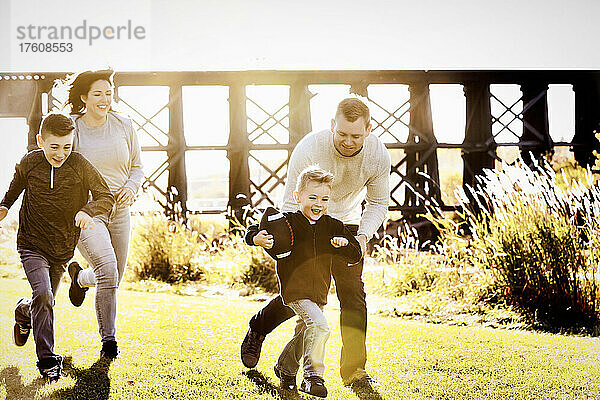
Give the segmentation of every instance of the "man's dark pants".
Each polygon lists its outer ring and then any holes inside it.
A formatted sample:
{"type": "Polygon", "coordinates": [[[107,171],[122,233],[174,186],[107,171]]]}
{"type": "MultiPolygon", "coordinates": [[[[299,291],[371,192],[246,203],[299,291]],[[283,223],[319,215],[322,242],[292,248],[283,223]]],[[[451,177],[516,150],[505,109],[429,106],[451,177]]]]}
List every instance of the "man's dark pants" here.
{"type": "MultiPolygon", "coordinates": [[[[355,373],[361,373],[365,370],[366,358],[366,334],[367,320],[366,297],[362,280],[363,260],[350,267],[345,263],[332,265],[332,272],[341,309],[340,322],[342,342],[342,347],[340,365],[340,374],[344,382],[348,381],[355,373]]],[[[250,328],[254,331],[265,336],[281,324],[295,315],[293,311],[283,304],[282,297],[278,295],[252,317],[250,321],[250,328]]],[[[354,225],[347,225],[352,234],[356,234],[358,226],[354,225]]]]}

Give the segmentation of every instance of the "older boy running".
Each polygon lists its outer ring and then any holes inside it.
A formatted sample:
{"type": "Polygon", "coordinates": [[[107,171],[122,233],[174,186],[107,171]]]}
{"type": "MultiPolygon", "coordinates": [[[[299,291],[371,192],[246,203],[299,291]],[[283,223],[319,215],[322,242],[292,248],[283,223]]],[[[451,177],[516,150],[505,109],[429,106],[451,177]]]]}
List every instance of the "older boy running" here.
{"type": "Polygon", "coordinates": [[[54,352],[54,318],[53,309],[60,280],[65,270],[65,264],[72,258],[81,230],[93,227],[93,216],[107,213],[113,208],[114,198],[102,176],[81,154],[72,152],[74,124],[69,117],[59,114],[50,114],[43,120],[37,139],[40,150],[34,150],[25,155],[17,166],[14,177],[7,192],[0,204],[0,221],[6,217],[8,210],[24,191],[19,217],[19,227],[17,237],[17,246],[25,273],[32,289],[32,298],[22,298],[17,302],[13,335],[16,346],[24,346],[32,328],[40,373],[49,380],[60,379],[62,367],[62,357],[54,352]],[[92,201],[88,202],[91,191],[92,201]]]}
{"type": "MultiPolygon", "coordinates": [[[[281,212],[297,211],[297,205],[293,200],[293,194],[299,173],[308,166],[315,164],[333,173],[335,177],[331,191],[329,214],[345,223],[356,236],[364,255],[367,243],[382,223],[386,215],[389,202],[389,177],[391,166],[390,156],[383,143],[375,135],[370,135],[371,129],[369,108],[357,98],[346,98],[339,103],[335,117],[331,122],[331,129],[309,134],[298,143],[291,155],[281,212]],[[366,205],[361,216],[361,205],[364,198],[366,205]]],[[[340,321],[342,341],[340,372],[344,384],[358,390],[371,388],[373,381],[365,370],[366,358],[366,333],[367,321],[366,298],[362,276],[363,262],[348,270],[347,265],[331,265],[341,309],[340,321]]],[[[258,363],[263,339],[280,324],[294,315],[293,311],[284,305],[281,296],[277,296],[250,319],[250,327],[241,346],[242,363],[251,369],[258,363]]]]}

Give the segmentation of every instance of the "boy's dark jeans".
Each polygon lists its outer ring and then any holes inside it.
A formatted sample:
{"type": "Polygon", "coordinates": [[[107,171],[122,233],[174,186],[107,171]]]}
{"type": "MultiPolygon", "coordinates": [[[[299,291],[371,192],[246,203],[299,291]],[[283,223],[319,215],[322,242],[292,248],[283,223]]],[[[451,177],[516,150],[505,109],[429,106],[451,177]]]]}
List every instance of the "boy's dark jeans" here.
{"type": "Polygon", "coordinates": [[[58,355],[54,353],[54,320],[53,309],[56,295],[61,278],[65,270],[65,265],[51,265],[45,257],[31,250],[20,249],[19,251],[24,270],[32,289],[32,299],[23,299],[18,302],[15,312],[15,321],[23,327],[33,328],[33,335],[36,347],[36,353],[39,360],[58,359],[58,355]]]}
{"type": "MultiPolygon", "coordinates": [[[[337,265],[332,265],[332,272],[341,309],[340,320],[342,343],[340,366],[340,374],[343,381],[347,381],[353,374],[364,372],[366,361],[366,334],[367,320],[366,297],[362,280],[363,259],[357,264],[349,267],[344,263],[337,265]]],[[[254,331],[265,336],[271,332],[278,326],[295,315],[293,311],[283,304],[282,297],[278,295],[252,317],[250,321],[250,328],[254,331]]],[[[349,224],[348,229],[355,235],[359,226],[349,224]]]]}

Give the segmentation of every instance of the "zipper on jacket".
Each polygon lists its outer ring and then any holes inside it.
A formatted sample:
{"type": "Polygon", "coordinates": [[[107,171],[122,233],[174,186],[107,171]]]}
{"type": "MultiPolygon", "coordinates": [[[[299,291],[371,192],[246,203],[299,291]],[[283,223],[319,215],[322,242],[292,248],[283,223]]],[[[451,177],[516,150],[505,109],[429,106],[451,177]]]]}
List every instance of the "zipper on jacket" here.
{"type": "Polygon", "coordinates": [[[316,234],[316,230],[317,228],[316,223],[312,226],[313,228],[313,245],[314,257],[313,259],[314,277],[312,281],[313,283],[312,295],[316,298],[316,294],[315,296],[316,290],[316,282],[318,278],[319,274],[319,272],[317,260],[317,249],[316,234]]]}
{"type": "Polygon", "coordinates": [[[51,166],[50,183],[50,189],[53,189],[54,185],[54,168],[55,167],[51,166]]]}

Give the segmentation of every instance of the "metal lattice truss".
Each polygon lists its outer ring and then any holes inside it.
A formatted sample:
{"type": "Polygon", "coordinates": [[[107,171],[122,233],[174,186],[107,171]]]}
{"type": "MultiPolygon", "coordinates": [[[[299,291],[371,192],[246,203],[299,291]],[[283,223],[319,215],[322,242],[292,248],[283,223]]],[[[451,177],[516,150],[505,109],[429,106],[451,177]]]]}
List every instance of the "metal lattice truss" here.
{"type": "MultiPolygon", "coordinates": [[[[276,204],[276,193],[282,191],[287,173],[287,165],[289,161],[289,153],[283,160],[276,156],[282,152],[273,150],[249,151],[251,205],[255,207],[263,208],[267,206],[276,204]]],[[[262,120],[258,121],[247,113],[246,117],[248,122],[248,140],[251,148],[263,148],[265,144],[271,144],[280,149],[289,149],[289,101],[280,106],[276,106],[273,112],[246,95],[247,104],[253,107],[262,120]],[[282,136],[275,133],[276,129],[283,129],[286,133],[282,136]]]]}
{"type": "Polygon", "coordinates": [[[496,102],[503,107],[504,111],[498,116],[492,116],[492,124],[500,124],[500,129],[492,135],[485,144],[488,145],[498,137],[502,132],[506,131],[513,135],[517,141],[521,141],[521,136],[510,127],[513,122],[518,121],[522,122],[524,130],[526,129],[532,133],[540,142],[544,142],[545,138],[542,133],[523,118],[523,114],[533,107],[538,101],[546,95],[546,91],[544,90],[535,97],[525,104],[520,112],[515,111],[523,100],[522,96],[509,106],[491,92],[490,95],[490,99],[496,102]],[[512,116],[511,120],[505,123],[500,120],[506,115],[512,116]]]}
{"type": "Polygon", "coordinates": [[[168,172],[170,164],[175,162],[185,155],[181,153],[170,155],[167,153],[169,133],[162,129],[154,121],[165,109],[168,110],[171,105],[178,98],[172,98],[151,115],[148,116],[122,97],[118,95],[118,90],[115,95],[117,101],[128,109],[128,113],[131,117],[140,139],[144,136],[151,138],[156,144],[155,146],[143,146],[141,150],[148,151],[164,151],[165,157],[164,161],[156,168],[151,172],[146,170],[145,179],[141,186],[144,191],[151,189],[160,195],[153,197],[167,212],[173,208],[171,202],[173,195],[172,190],[159,184],[158,180],[168,172]],[[150,131],[150,127],[154,128],[155,132],[150,131]]]}
{"type": "Polygon", "coordinates": [[[264,142],[266,140],[276,144],[284,144],[289,143],[289,127],[284,123],[286,119],[289,119],[289,102],[281,106],[275,111],[271,113],[255,101],[249,97],[247,97],[247,101],[256,108],[265,119],[261,122],[256,121],[247,114],[247,121],[254,126],[254,129],[248,132],[248,140],[252,143],[257,143],[264,142]],[[277,127],[285,129],[288,133],[288,140],[284,141],[272,132],[270,131],[277,127]]]}
{"type": "Polygon", "coordinates": [[[251,175],[250,183],[252,195],[251,202],[254,207],[264,208],[267,206],[275,206],[277,201],[273,201],[278,198],[275,194],[276,189],[282,190],[287,176],[287,167],[289,160],[287,156],[282,163],[275,160],[273,166],[268,165],[269,161],[262,162],[260,157],[252,152],[250,152],[249,159],[250,163],[258,165],[263,170],[267,172],[268,176],[259,181],[257,176],[253,180],[251,175]]]}
{"type": "Polygon", "coordinates": [[[437,165],[437,142],[431,134],[427,134],[406,120],[410,113],[415,111],[427,97],[427,93],[423,92],[416,98],[406,100],[392,111],[388,110],[379,102],[367,94],[367,98],[372,110],[376,107],[379,111],[382,111],[385,117],[380,121],[372,117],[373,132],[382,139],[386,134],[395,139],[395,143],[388,144],[388,148],[403,148],[403,154],[400,160],[391,166],[391,179],[399,181],[390,188],[390,198],[394,207],[400,208],[421,205],[429,199],[437,203],[441,202],[439,195],[439,185],[429,173],[428,165],[433,162],[437,165]],[[391,129],[397,123],[407,127],[409,133],[406,141],[402,141],[391,129]],[[406,188],[404,195],[401,191],[406,188]]]}
{"type": "Polygon", "coordinates": [[[376,134],[380,139],[384,140],[384,136],[387,134],[391,136],[397,144],[398,143],[405,142],[399,138],[397,134],[391,131],[391,128],[397,123],[401,124],[410,130],[410,123],[405,121],[410,115],[410,100],[408,99],[404,102],[392,112],[388,111],[385,107],[381,105],[371,97],[367,96],[367,98],[371,105],[376,107],[386,115],[380,122],[375,117],[371,116],[372,126],[372,132],[376,134]],[[401,113],[398,116],[397,113],[401,113]]]}

